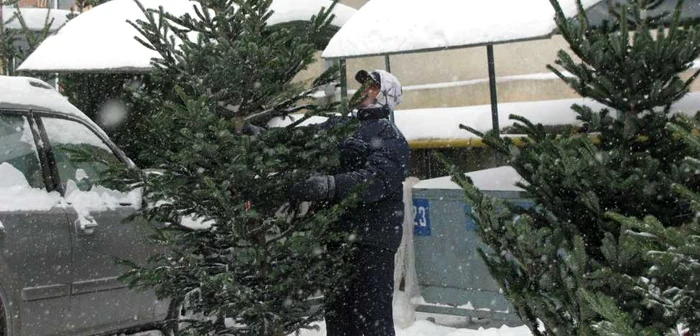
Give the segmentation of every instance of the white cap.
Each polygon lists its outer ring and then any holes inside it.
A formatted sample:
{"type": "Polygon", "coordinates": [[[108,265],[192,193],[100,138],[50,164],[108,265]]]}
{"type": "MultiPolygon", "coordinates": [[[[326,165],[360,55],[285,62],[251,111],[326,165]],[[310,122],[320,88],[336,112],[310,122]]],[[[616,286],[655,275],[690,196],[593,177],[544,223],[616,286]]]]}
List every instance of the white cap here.
{"type": "Polygon", "coordinates": [[[377,69],[373,71],[378,74],[380,78],[380,92],[377,98],[377,102],[382,105],[392,110],[398,105],[402,102],[402,97],[403,93],[402,86],[398,79],[393,75],[386,71],[377,69]]]}
{"type": "Polygon", "coordinates": [[[392,110],[402,101],[402,93],[403,95],[402,87],[398,79],[390,73],[386,71],[377,69],[371,72],[371,73],[365,70],[358,71],[354,78],[360,83],[365,83],[369,81],[380,86],[380,91],[376,99],[377,100],[377,104],[388,108],[392,110]]]}

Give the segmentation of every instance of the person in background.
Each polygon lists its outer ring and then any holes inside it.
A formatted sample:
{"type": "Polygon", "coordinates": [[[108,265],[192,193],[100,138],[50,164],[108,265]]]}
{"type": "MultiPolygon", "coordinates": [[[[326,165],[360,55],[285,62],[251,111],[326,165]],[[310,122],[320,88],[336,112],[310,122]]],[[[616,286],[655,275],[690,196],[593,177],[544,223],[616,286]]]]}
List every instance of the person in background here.
{"type": "Polygon", "coordinates": [[[397,78],[384,70],[366,71],[361,69],[354,78],[363,86],[366,98],[352,115],[359,120],[359,126],[352,136],[345,140],[340,147],[341,169],[336,175],[314,176],[293,186],[289,192],[291,202],[314,201],[339,202],[356,190],[361,191],[361,204],[344,215],[339,226],[343,229],[357,234],[358,244],[351,261],[354,266],[354,276],[350,282],[333,293],[326,305],[327,336],[395,336],[392,312],[394,257],[401,240],[403,216],[403,182],[408,175],[410,167],[410,153],[407,141],[389,117],[402,98],[402,87],[397,78]]]}

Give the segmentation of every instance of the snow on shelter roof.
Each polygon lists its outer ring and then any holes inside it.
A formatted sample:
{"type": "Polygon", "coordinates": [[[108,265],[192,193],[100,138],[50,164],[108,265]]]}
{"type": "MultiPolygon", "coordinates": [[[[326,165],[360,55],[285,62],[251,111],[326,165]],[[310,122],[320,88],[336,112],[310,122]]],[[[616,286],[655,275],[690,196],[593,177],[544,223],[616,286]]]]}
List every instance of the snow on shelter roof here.
{"type": "MultiPolygon", "coordinates": [[[[510,42],[549,37],[557,27],[554,21],[554,10],[549,0],[372,0],[362,7],[332,39],[322,55],[325,58],[344,58],[426,51],[510,42]]],[[[577,13],[576,0],[559,0],[562,9],[569,18],[577,13]]],[[[602,0],[581,0],[585,9],[589,8],[602,0]]]]}
{"type": "MultiPolygon", "coordinates": [[[[151,59],[160,55],[140,44],[134,37],[140,35],[127,21],[134,22],[138,19],[146,19],[134,0],[113,0],[95,7],[71,20],[53,36],[46,39],[21,65],[18,70],[69,72],[74,71],[136,71],[146,71],[151,68],[151,59]]],[[[323,7],[329,8],[332,0],[274,0],[270,8],[275,12],[267,23],[272,24],[308,20],[323,7]]],[[[140,0],[144,7],[156,9],[162,6],[166,12],[179,16],[189,13],[195,17],[193,6],[197,2],[189,0],[140,0]]],[[[333,24],[341,27],[357,10],[338,3],[334,9],[335,18],[333,24]]]]}

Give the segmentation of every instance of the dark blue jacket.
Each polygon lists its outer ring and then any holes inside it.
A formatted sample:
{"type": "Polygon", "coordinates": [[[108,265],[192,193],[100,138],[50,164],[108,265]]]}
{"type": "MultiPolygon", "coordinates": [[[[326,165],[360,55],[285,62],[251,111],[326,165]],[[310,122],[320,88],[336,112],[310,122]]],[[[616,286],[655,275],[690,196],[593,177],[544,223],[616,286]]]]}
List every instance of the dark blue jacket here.
{"type": "Polygon", "coordinates": [[[410,152],[408,144],[403,135],[388,118],[390,111],[385,108],[359,109],[357,116],[361,124],[353,135],[340,146],[342,167],[335,176],[335,199],[344,199],[354,190],[361,190],[362,203],[343,217],[340,224],[344,229],[358,232],[360,243],[395,251],[401,241],[403,217],[403,183],[410,171],[410,152]]]}

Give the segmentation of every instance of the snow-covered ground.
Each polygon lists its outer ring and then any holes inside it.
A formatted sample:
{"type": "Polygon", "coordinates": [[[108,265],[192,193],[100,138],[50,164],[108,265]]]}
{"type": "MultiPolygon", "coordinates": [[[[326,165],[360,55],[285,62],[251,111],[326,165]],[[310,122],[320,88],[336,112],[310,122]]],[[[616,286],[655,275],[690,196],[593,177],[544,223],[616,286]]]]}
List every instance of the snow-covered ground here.
{"type": "MultiPolygon", "coordinates": [[[[500,328],[480,329],[476,330],[472,329],[461,329],[442,326],[426,320],[419,320],[406,329],[396,328],[396,336],[530,336],[532,335],[528,328],[523,326],[512,328],[505,326],[500,328]]],[[[325,324],[322,322],[316,325],[319,329],[315,330],[303,330],[297,335],[302,336],[326,336],[325,324]]],[[[150,331],[137,334],[137,336],[161,336],[162,334],[157,331],[150,331]]],[[[296,336],[294,333],[288,336],[296,336]]]]}
{"type": "MultiPolygon", "coordinates": [[[[426,320],[427,315],[423,316],[418,316],[416,321],[405,328],[395,326],[396,336],[531,336],[532,334],[526,326],[510,327],[505,326],[498,328],[479,329],[457,328],[442,325],[426,320]]],[[[303,330],[299,332],[298,336],[326,336],[326,327],[324,321],[314,325],[315,329],[309,330],[303,330]]],[[[401,306],[408,301],[404,300],[394,300],[394,317],[395,321],[401,320],[404,316],[399,316],[405,307],[401,306]]],[[[162,334],[158,331],[149,331],[137,334],[134,336],[161,336],[162,334]]],[[[438,321],[451,321],[450,316],[445,316],[439,317],[433,316],[438,321]]],[[[395,294],[401,296],[403,292],[398,292],[395,294]]],[[[288,336],[297,336],[295,333],[288,336]]]]}

